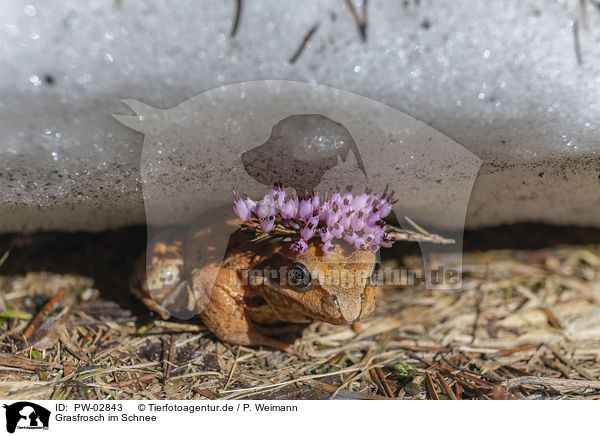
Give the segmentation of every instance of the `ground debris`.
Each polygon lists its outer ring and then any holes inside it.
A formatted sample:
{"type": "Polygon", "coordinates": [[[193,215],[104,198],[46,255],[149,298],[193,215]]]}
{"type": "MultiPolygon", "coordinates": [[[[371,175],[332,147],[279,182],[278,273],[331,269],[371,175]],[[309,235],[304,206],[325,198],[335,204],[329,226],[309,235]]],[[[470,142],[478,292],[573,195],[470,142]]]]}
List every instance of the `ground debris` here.
{"type": "MultiPolygon", "coordinates": [[[[375,315],[363,322],[361,329],[312,323],[299,333],[287,334],[295,353],[222,344],[196,321],[162,321],[141,307],[124,307],[96,292],[83,292],[93,286],[87,278],[47,274],[0,277],[3,316],[0,321],[0,396],[4,398],[121,399],[425,399],[566,399],[600,398],[600,246],[566,246],[536,250],[495,250],[465,254],[462,267],[463,281],[460,290],[429,290],[417,285],[382,289],[375,315]]],[[[404,265],[418,265],[417,258],[405,257],[404,265]]],[[[431,259],[431,268],[436,269],[436,259],[431,259]]],[[[452,260],[451,254],[443,260],[446,264],[452,260]]]]}

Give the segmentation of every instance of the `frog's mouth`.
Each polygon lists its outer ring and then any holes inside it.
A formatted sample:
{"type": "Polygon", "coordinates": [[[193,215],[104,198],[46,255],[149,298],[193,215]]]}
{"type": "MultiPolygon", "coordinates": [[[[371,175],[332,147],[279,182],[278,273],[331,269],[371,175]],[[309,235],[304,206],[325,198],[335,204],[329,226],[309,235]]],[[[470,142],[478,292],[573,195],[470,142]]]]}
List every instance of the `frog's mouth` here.
{"type": "Polygon", "coordinates": [[[293,291],[289,290],[287,293],[286,303],[295,309],[310,318],[336,325],[347,325],[362,320],[372,313],[375,306],[375,288],[368,286],[360,292],[329,292],[321,288],[306,292],[300,299],[295,295],[290,295],[293,291]]]}
{"type": "Polygon", "coordinates": [[[340,314],[335,319],[340,319],[340,316],[345,321],[344,324],[348,323],[349,324],[357,321],[360,319],[363,307],[362,298],[356,298],[344,294],[338,295],[330,294],[323,298],[322,306],[325,313],[340,314]]]}

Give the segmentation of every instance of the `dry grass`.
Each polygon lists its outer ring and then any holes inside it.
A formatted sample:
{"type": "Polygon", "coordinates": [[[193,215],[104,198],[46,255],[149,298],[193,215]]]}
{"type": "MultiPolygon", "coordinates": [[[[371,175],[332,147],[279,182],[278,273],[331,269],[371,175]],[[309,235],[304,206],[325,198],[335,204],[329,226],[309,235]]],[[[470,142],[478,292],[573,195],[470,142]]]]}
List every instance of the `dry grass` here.
{"type": "MultiPolygon", "coordinates": [[[[456,291],[425,290],[420,286],[382,290],[375,315],[363,323],[360,333],[346,327],[315,323],[287,338],[294,343],[294,355],[268,349],[257,349],[220,343],[198,323],[160,321],[101,297],[88,277],[33,272],[22,276],[0,276],[0,397],[39,399],[233,399],[237,398],[272,399],[338,398],[371,399],[405,398],[409,399],[598,398],[600,394],[600,246],[573,246],[533,251],[502,250],[469,253],[464,257],[463,287],[456,291]],[[55,298],[60,289],[66,290],[60,298],[55,298]],[[40,323],[32,321],[41,311],[40,323]]],[[[417,261],[408,255],[403,262],[409,266],[417,261]]]]}

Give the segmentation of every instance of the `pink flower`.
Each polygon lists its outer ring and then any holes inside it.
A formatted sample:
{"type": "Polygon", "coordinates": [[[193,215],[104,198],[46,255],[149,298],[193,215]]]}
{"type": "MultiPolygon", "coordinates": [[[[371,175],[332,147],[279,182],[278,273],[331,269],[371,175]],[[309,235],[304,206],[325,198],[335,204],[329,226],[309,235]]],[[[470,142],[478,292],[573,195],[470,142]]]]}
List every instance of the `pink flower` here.
{"type": "Polygon", "coordinates": [[[287,199],[282,185],[272,188],[258,204],[249,198],[243,199],[234,191],[234,210],[237,216],[245,222],[247,227],[252,228],[258,233],[278,232],[279,227],[275,228],[276,221],[287,230],[283,234],[295,234],[300,238],[291,245],[296,252],[306,252],[309,240],[319,236],[323,244],[322,251],[326,255],[336,249],[333,239],[343,239],[356,249],[376,252],[381,246],[390,247],[395,240],[385,232],[387,224],[382,218],[391,212],[393,203],[397,201],[393,199],[393,194],[386,194],[387,190],[380,196],[367,191],[355,197],[349,189],[342,194],[337,190],[325,195],[314,192],[310,195],[307,191],[301,201],[295,191],[287,199]],[[253,216],[258,218],[258,222],[251,220],[253,216]]]}
{"type": "Polygon", "coordinates": [[[340,225],[346,230],[352,227],[349,225],[351,224],[352,218],[352,213],[350,212],[343,214],[339,222],[340,222],[340,225]]]}
{"type": "Polygon", "coordinates": [[[363,238],[355,238],[354,243],[354,245],[355,249],[359,250],[363,250],[366,249],[366,244],[363,238]]]}
{"type": "Polygon", "coordinates": [[[349,210],[351,206],[351,203],[353,199],[352,191],[348,190],[343,194],[342,199],[342,206],[347,208],[349,210]]]}
{"type": "Polygon", "coordinates": [[[324,243],[322,247],[322,250],[326,255],[329,254],[333,253],[335,250],[335,246],[330,242],[328,241],[324,243]]]}
{"type": "Polygon", "coordinates": [[[317,193],[315,193],[312,198],[311,201],[312,208],[318,210],[320,206],[320,201],[319,194],[317,193]]]}
{"type": "Polygon", "coordinates": [[[285,192],[282,187],[278,187],[276,188],[272,188],[270,192],[267,195],[276,209],[280,210],[283,205],[285,201],[285,192]]]}
{"type": "Polygon", "coordinates": [[[302,239],[300,239],[292,244],[291,246],[292,250],[296,251],[298,253],[302,253],[306,251],[308,247],[308,246],[307,242],[302,239]]]}
{"type": "Polygon", "coordinates": [[[367,225],[371,227],[375,226],[377,222],[381,219],[381,216],[379,211],[377,208],[373,208],[371,212],[369,214],[366,221],[367,225]]]}
{"type": "Polygon", "coordinates": [[[370,199],[370,196],[366,193],[362,193],[362,194],[358,196],[351,201],[351,206],[353,210],[360,210],[364,208],[367,204],[367,203],[370,199]]]}
{"type": "Polygon", "coordinates": [[[298,199],[294,197],[284,202],[284,203],[281,207],[280,214],[282,218],[287,219],[292,219],[296,216],[298,208],[298,199]]]}
{"type": "Polygon", "coordinates": [[[306,199],[302,199],[304,200],[301,200],[299,205],[297,215],[299,220],[306,220],[312,216],[313,208],[310,200],[306,199]]]}
{"type": "Polygon", "coordinates": [[[388,248],[392,246],[394,242],[395,242],[393,238],[388,235],[387,233],[383,233],[381,239],[380,245],[386,248],[388,248]]]}
{"type": "Polygon", "coordinates": [[[392,204],[386,201],[381,203],[380,206],[380,214],[381,218],[388,216],[392,209],[392,204]]]}
{"type": "Polygon", "coordinates": [[[330,210],[327,214],[327,216],[325,220],[325,222],[328,227],[332,227],[335,224],[340,220],[341,214],[338,212],[336,213],[330,210]]]}
{"type": "Polygon", "coordinates": [[[349,229],[344,233],[343,238],[344,240],[350,244],[353,245],[357,238],[356,232],[355,234],[352,230],[353,229],[349,229]]]}
{"type": "Polygon", "coordinates": [[[339,223],[335,223],[332,227],[329,228],[331,232],[331,233],[335,238],[340,239],[343,237],[344,229],[339,223]]]}
{"type": "Polygon", "coordinates": [[[261,229],[264,233],[268,233],[269,232],[274,228],[275,222],[274,216],[270,216],[264,219],[259,219],[259,221],[261,229]]]}
{"type": "Polygon", "coordinates": [[[362,210],[358,212],[352,217],[352,219],[350,225],[354,231],[358,231],[363,229],[365,225],[364,215],[362,210]]]}
{"type": "Polygon", "coordinates": [[[339,206],[342,202],[342,197],[338,190],[334,191],[331,197],[330,203],[332,204],[336,204],[339,208],[339,206]]]}
{"type": "Polygon", "coordinates": [[[319,234],[323,243],[328,242],[333,238],[333,235],[329,229],[330,228],[324,227],[319,230],[319,234]]]}
{"type": "Polygon", "coordinates": [[[235,212],[239,218],[243,221],[248,221],[251,217],[251,210],[248,206],[246,202],[240,198],[239,198],[235,201],[234,210],[235,212]]]}
{"type": "Polygon", "coordinates": [[[255,212],[257,216],[259,219],[263,219],[269,216],[274,214],[275,211],[274,211],[272,207],[263,200],[256,205],[255,212]]]}
{"type": "Polygon", "coordinates": [[[311,217],[313,218],[309,219],[305,227],[301,229],[300,234],[300,235],[302,239],[307,241],[313,237],[315,233],[317,224],[318,224],[318,217],[311,217]]]}

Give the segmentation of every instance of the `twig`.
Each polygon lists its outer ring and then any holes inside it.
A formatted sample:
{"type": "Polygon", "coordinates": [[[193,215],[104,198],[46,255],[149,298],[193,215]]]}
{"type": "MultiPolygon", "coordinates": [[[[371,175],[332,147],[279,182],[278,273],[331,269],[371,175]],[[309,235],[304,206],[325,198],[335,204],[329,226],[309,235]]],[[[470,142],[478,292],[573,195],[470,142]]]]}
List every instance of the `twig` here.
{"type": "Polygon", "coordinates": [[[545,346],[564,364],[570,367],[579,373],[580,375],[589,380],[593,380],[595,379],[592,375],[582,368],[576,365],[562,353],[561,354],[560,350],[551,344],[546,344],[545,346]]]}
{"type": "MultiPolygon", "coordinates": [[[[385,400],[390,399],[387,397],[363,393],[361,392],[355,392],[347,390],[342,390],[338,392],[338,396],[339,395],[352,398],[370,400],[385,400]]],[[[313,380],[308,383],[312,386],[318,389],[326,392],[331,393],[335,392],[338,388],[338,387],[325,383],[315,380],[313,380]]]]}
{"type": "Polygon", "coordinates": [[[54,297],[53,297],[46,303],[42,309],[36,316],[30,324],[26,330],[23,335],[23,339],[24,339],[26,343],[28,338],[39,325],[47,314],[53,309],[64,296],[66,292],[65,288],[61,288],[54,297]]]}
{"type": "Polygon", "coordinates": [[[63,345],[67,351],[77,358],[91,364],[91,360],[79,346],[73,341],[71,339],[64,325],[62,325],[59,320],[56,328],[60,340],[63,345]]]}
{"type": "Polygon", "coordinates": [[[556,370],[561,373],[564,378],[568,379],[572,379],[572,378],[568,372],[567,368],[559,362],[555,361],[553,361],[545,356],[539,356],[544,363],[544,364],[549,367],[556,370]]]}
{"type": "Polygon", "coordinates": [[[0,259],[0,266],[2,266],[5,261],[6,261],[9,256],[10,252],[9,250],[8,250],[4,252],[4,253],[0,259]]]}
{"type": "Polygon", "coordinates": [[[431,399],[435,400],[439,400],[440,399],[435,388],[433,381],[429,372],[425,372],[425,376],[426,380],[427,388],[431,399]]]}
{"type": "Polygon", "coordinates": [[[515,283],[513,288],[517,291],[522,295],[534,303],[536,303],[546,316],[549,324],[553,327],[557,329],[562,329],[562,324],[559,318],[551,307],[546,303],[539,297],[526,287],[520,284],[515,283]]]}
{"type": "Polygon", "coordinates": [[[141,376],[137,378],[109,383],[106,386],[124,387],[139,383],[145,382],[149,382],[157,378],[157,376],[153,374],[146,374],[148,375],[141,376]]]}
{"type": "Polygon", "coordinates": [[[454,374],[451,372],[442,368],[440,370],[445,373],[448,377],[452,378],[455,382],[459,384],[464,388],[468,389],[474,392],[483,398],[488,399],[490,398],[480,389],[471,382],[464,379],[458,376],[458,374],[454,374]]]}
{"type": "Polygon", "coordinates": [[[537,348],[537,345],[520,345],[522,346],[518,346],[507,349],[501,350],[497,352],[490,354],[489,357],[494,357],[507,356],[525,351],[529,351],[529,350],[537,348]]]}
{"type": "Polygon", "coordinates": [[[316,31],[318,30],[320,23],[317,22],[314,26],[310,28],[306,35],[304,37],[300,45],[296,51],[293,55],[289,60],[289,64],[294,64],[304,50],[307,44],[310,40],[316,31]]]}
{"type": "Polygon", "coordinates": [[[442,353],[451,351],[451,348],[447,347],[439,347],[417,346],[399,346],[399,348],[414,352],[435,353],[442,353]]]}
{"type": "Polygon", "coordinates": [[[340,386],[338,386],[336,390],[332,393],[332,396],[328,399],[333,399],[353,380],[362,373],[359,371],[353,371],[344,379],[340,386]]]}
{"type": "Polygon", "coordinates": [[[357,10],[351,0],[346,0],[346,3],[358,27],[361,38],[364,43],[367,37],[366,32],[366,10],[367,0],[363,0],[362,9],[363,15],[362,19],[359,15],[357,10]]]}
{"type": "Polygon", "coordinates": [[[579,26],[577,20],[573,20],[573,26],[572,24],[574,43],[575,55],[578,66],[581,66],[583,61],[582,58],[580,42],[579,30],[579,26]]]}
{"type": "Polygon", "coordinates": [[[220,392],[223,393],[229,393],[233,394],[245,392],[257,392],[265,390],[271,388],[279,388],[291,384],[305,381],[345,373],[356,372],[356,369],[352,368],[346,368],[341,370],[322,374],[317,374],[300,377],[295,379],[267,385],[263,385],[254,387],[246,388],[233,389],[220,392]]]}
{"type": "Polygon", "coordinates": [[[390,398],[393,398],[394,396],[388,383],[383,372],[380,367],[373,367],[369,372],[370,375],[374,382],[377,384],[380,391],[390,398]]]}
{"type": "Polygon", "coordinates": [[[202,389],[197,387],[193,387],[192,390],[197,393],[209,399],[214,400],[218,399],[218,397],[211,392],[205,389],[202,389]]]}
{"type": "Polygon", "coordinates": [[[444,391],[448,398],[452,400],[458,400],[457,396],[455,394],[450,387],[448,383],[442,375],[438,372],[436,374],[439,383],[441,387],[444,391]]]}
{"type": "Polygon", "coordinates": [[[228,387],[232,380],[233,375],[237,366],[238,361],[240,352],[240,346],[238,346],[237,349],[233,364],[232,365],[227,381],[223,389],[223,391],[227,390],[228,387]]]}
{"type": "Polygon", "coordinates": [[[165,364],[165,368],[164,377],[165,379],[169,378],[172,366],[172,360],[174,356],[175,340],[175,335],[171,333],[169,340],[169,345],[167,357],[167,361],[165,364]]]}
{"type": "Polygon", "coordinates": [[[509,391],[526,386],[535,389],[554,389],[558,391],[569,391],[581,389],[585,389],[600,390],[600,381],[590,380],[572,380],[560,379],[549,377],[532,377],[526,376],[510,379],[502,383],[509,391]]]}
{"type": "Polygon", "coordinates": [[[8,367],[18,368],[26,370],[39,371],[45,371],[49,370],[53,368],[60,368],[61,365],[50,362],[42,362],[24,357],[16,356],[12,354],[6,353],[0,353],[0,365],[8,367]]]}
{"type": "Polygon", "coordinates": [[[426,242],[444,244],[451,244],[455,243],[455,239],[446,238],[440,235],[430,233],[421,227],[408,217],[404,217],[415,230],[408,230],[387,224],[386,231],[394,240],[399,241],[422,242],[426,242]]]}
{"type": "Polygon", "coordinates": [[[242,4],[243,6],[242,0],[236,0],[236,7],[233,25],[230,34],[233,38],[236,34],[239,26],[241,16],[242,8],[242,4]]]}

